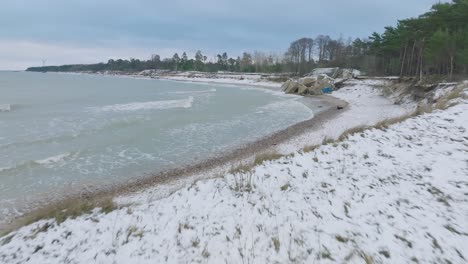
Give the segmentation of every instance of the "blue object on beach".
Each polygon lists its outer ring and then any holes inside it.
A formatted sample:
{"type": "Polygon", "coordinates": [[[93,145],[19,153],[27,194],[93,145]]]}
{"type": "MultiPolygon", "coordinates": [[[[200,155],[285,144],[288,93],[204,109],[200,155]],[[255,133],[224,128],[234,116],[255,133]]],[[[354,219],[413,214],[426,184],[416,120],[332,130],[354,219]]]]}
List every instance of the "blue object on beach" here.
{"type": "Polygon", "coordinates": [[[323,88],[322,89],[322,93],[327,94],[331,94],[333,90],[331,87],[325,87],[323,88]]]}

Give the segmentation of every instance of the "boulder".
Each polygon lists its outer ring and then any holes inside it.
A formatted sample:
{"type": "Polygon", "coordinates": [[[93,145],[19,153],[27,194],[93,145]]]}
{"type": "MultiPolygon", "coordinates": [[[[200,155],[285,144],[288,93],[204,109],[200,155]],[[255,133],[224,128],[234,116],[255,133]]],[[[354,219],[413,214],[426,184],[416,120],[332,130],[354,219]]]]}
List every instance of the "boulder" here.
{"type": "Polygon", "coordinates": [[[287,80],[281,87],[282,92],[283,91],[287,91],[289,86],[290,86],[291,82],[292,82],[291,80],[287,80]]]}
{"type": "Polygon", "coordinates": [[[315,87],[311,87],[310,89],[309,87],[308,93],[311,95],[320,95],[322,94],[321,89],[315,87]]]}
{"type": "Polygon", "coordinates": [[[355,77],[359,75],[361,75],[361,73],[359,70],[342,68],[316,68],[308,75],[311,76],[316,76],[318,77],[322,75],[326,75],[334,79],[350,79],[355,77]]]}
{"type": "Polygon", "coordinates": [[[338,74],[339,68],[335,67],[336,68],[317,68],[313,69],[311,73],[308,75],[313,76],[326,75],[332,77],[332,78],[336,78],[337,74],[338,74]]]}
{"type": "Polygon", "coordinates": [[[316,78],[309,77],[305,77],[301,79],[301,83],[307,87],[310,87],[314,85],[317,80],[316,78]]]}
{"type": "Polygon", "coordinates": [[[341,74],[340,78],[345,79],[350,79],[354,77],[353,71],[348,69],[343,69],[341,73],[341,74]]]}
{"type": "Polygon", "coordinates": [[[284,92],[289,93],[297,93],[299,89],[299,86],[300,84],[296,82],[292,81],[291,80],[287,87],[286,86],[284,92]]]}
{"type": "Polygon", "coordinates": [[[309,89],[308,87],[302,84],[298,84],[297,86],[298,90],[297,89],[297,94],[304,95],[308,93],[308,89],[309,89]]]}
{"type": "Polygon", "coordinates": [[[323,94],[322,89],[328,87],[334,90],[335,89],[334,82],[335,80],[324,74],[322,74],[316,77],[307,77],[297,80],[288,80],[281,86],[281,90],[285,92],[285,93],[294,94],[304,95],[308,94],[315,95],[319,95],[323,94]]]}
{"type": "Polygon", "coordinates": [[[317,81],[324,81],[333,82],[334,80],[334,79],[325,74],[322,74],[317,77],[317,81]]]}

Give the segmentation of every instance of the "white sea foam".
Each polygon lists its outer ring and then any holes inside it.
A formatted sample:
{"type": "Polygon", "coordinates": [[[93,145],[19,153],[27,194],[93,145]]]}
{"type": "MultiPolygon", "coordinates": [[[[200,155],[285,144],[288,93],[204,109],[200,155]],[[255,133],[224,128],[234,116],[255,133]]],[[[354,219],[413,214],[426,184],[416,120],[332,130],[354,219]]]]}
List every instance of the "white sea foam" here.
{"type": "Polygon", "coordinates": [[[99,111],[113,111],[117,112],[124,111],[136,111],[141,110],[160,109],[183,108],[191,108],[193,103],[194,98],[191,96],[181,100],[168,100],[162,101],[140,102],[136,102],[125,104],[119,104],[111,105],[100,107],[93,107],[92,109],[99,111]]]}
{"type": "Polygon", "coordinates": [[[280,97],[297,98],[301,98],[301,96],[293,94],[289,94],[282,92],[284,91],[270,89],[266,88],[250,87],[242,87],[239,89],[244,90],[250,90],[259,91],[267,93],[280,97]]]}
{"type": "Polygon", "coordinates": [[[312,118],[314,115],[314,111],[302,103],[297,101],[297,100],[292,99],[294,100],[279,101],[271,103],[268,104],[260,107],[258,107],[256,112],[257,114],[270,113],[282,113],[286,112],[295,113],[301,112],[302,113],[307,113],[308,117],[307,119],[312,118]]]}
{"type": "Polygon", "coordinates": [[[0,167],[0,172],[6,171],[12,169],[12,167],[0,167]]]}
{"type": "Polygon", "coordinates": [[[183,91],[173,92],[169,92],[172,94],[192,94],[207,93],[214,92],[218,91],[214,88],[207,90],[190,91],[183,91]]]}
{"type": "Polygon", "coordinates": [[[38,160],[33,161],[37,164],[44,165],[49,165],[62,161],[67,157],[70,156],[70,153],[63,153],[65,154],[61,154],[54,156],[52,156],[44,159],[38,160]]]}
{"type": "Polygon", "coordinates": [[[0,104],[0,112],[10,112],[11,110],[11,105],[9,104],[0,104]]]}

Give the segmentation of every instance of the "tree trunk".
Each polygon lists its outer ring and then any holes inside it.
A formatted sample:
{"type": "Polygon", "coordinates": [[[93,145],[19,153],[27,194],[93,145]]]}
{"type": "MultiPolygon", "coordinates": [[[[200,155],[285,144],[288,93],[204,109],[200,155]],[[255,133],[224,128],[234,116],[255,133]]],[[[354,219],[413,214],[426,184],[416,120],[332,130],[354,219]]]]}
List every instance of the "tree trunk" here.
{"type": "Polygon", "coordinates": [[[405,61],[406,57],[407,47],[408,44],[406,42],[405,46],[403,56],[400,62],[401,63],[400,76],[401,78],[403,75],[403,73],[405,61]]]}
{"type": "Polygon", "coordinates": [[[414,54],[416,43],[416,41],[413,41],[413,46],[410,59],[409,60],[409,66],[407,71],[408,73],[408,75],[413,75],[413,68],[412,70],[413,66],[414,54]]]}
{"type": "Polygon", "coordinates": [[[419,51],[418,49],[415,60],[416,63],[415,66],[414,76],[417,76],[419,71],[420,64],[420,60],[419,51]]]}
{"type": "Polygon", "coordinates": [[[452,80],[453,74],[453,70],[454,66],[453,68],[454,61],[454,57],[452,54],[450,57],[450,67],[449,80],[452,80]]]}
{"type": "Polygon", "coordinates": [[[423,60],[424,50],[424,46],[425,38],[423,38],[421,47],[420,56],[420,81],[422,81],[423,77],[423,60]]]}

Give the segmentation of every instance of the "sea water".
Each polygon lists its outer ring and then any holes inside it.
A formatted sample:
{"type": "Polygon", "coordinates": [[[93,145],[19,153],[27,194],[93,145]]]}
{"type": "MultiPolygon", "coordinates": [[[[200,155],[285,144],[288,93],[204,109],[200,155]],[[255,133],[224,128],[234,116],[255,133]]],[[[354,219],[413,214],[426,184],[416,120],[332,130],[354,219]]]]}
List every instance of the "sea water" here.
{"type": "Polygon", "coordinates": [[[20,72],[0,72],[0,186],[0,221],[15,214],[45,197],[58,197],[66,193],[75,192],[88,186],[102,186],[138,178],[166,169],[189,164],[219,155],[228,150],[245,143],[251,142],[296,123],[312,117],[313,111],[294,96],[287,96],[279,92],[257,88],[215,84],[202,84],[157,80],[92,75],[20,72]]]}

